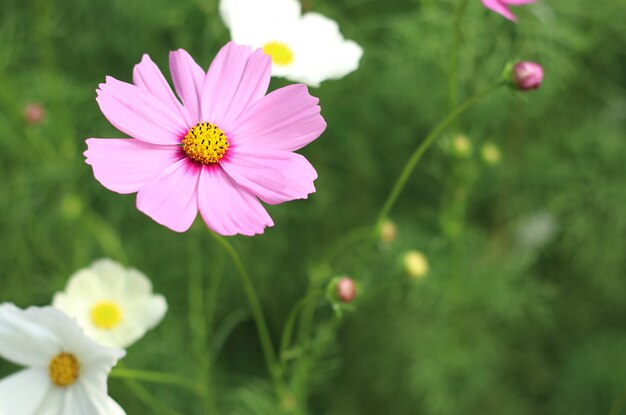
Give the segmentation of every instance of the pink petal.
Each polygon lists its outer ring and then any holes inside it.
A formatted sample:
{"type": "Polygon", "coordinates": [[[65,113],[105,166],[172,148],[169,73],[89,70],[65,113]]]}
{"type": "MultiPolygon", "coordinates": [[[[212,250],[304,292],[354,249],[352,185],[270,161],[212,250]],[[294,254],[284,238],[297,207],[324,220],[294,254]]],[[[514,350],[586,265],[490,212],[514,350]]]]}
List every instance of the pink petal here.
{"type": "Polygon", "coordinates": [[[504,3],[512,5],[523,5],[533,3],[537,1],[535,0],[502,0],[504,3]]]}
{"type": "Polygon", "coordinates": [[[244,111],[264,96],[267,91],[271,77],[271,58],[260,49],[254,52],[250,47],[237,45],[232,41],[222,48],[212,63],[207,74],[202,91],[202,110],[203,120],[217,124],[220,128],[229,130],[233,120],[240,116],[244,111]]]}
{"type": "Polygon", "coordinates": [[[104,115],[116,128],[134,138],[147,142],[157,144],[180,144],[182,137],[187,133],[188,127],[184,119],[178,114],[172,112],[168,106],[143,89],[131,84],[119,81],[111,77],[106,77],[106,83],[100,85],[96,99],[104,115]]]}
{"type": "Polygon", "coordinates": [[[189,229],[198,213],[197,188],[200,167],[185,157],[169,167],[158,176],[150,181],[137,193],[137,208],[160,224],[178,232],[183,232],[189,229]]]}
{"type": "Polygon", "coordinates": [[[169,58],[171,75],[177,93],[191,116],[194,125],[202,120],[200,102],[202,87],[206,74],[204,71],[184,49],[170,52],[169,58]]]}
{"type": "Polygon", "coordinates": [[[93,138],[86,140],[88,148],[84,153],[87,163],[92,166],[96,179],[107,189],[124,194],[137,192],[150,180],[162,173],[167,167],[184,157],[179,146],[164,146],[147,143],[133,139],[102,139],[93,138]]]}
{"type": "Polygon", "coordinates": [[[171,112],[178,114],[185,120],[188,126],[193,125],[189,112],[183,107],[174,94],[171,88],[159,68],[150,58],[147,54],[144,54],[140,63],[135,66],[133,72],[133,80],[134,84],[150,93],[164,104],[168,106],[171,112]]]}
{"type": "Polygon", "coordinates": [[[245,189],[240,187],[218,166],[209,166],[205,165],[201,171],[198,189],[198,200],[200,212],[208,227],[219,234],[226,235],[242,234],[250,236],[263,233],[265,227],[273,225],[273,221],[256,197],[245,189]]]}
{"type": "Polygon", "coordinates": [[[299,149],[319,137],[326,127],[326,123],[320,113],[319,100],[309,94],[306,85],[296,84],[279,89],[267,95],[250,108],[244,115],[237,120],[236,127],[231,130],[232,136],[238,145],[242,145],[292,151],[299,149]]]}
{"type": "Polygon", "coordinates": [[[484,6],[510,20],[515,22],[516,18],[501,0],[481,0],[484,6]]]}
{"type": "Polygon", "coordinates": [[[315,192],[314,181],[317,177],[317,173],[311,164],[301,155],[287,151],[257,149],[245,152],[234,149],[232,155],[221,163],[224,170],[240,185],[247,189],[265,202],[271,204],[277,204],[296,199],[306,199],[310,193],[315,192]]]}

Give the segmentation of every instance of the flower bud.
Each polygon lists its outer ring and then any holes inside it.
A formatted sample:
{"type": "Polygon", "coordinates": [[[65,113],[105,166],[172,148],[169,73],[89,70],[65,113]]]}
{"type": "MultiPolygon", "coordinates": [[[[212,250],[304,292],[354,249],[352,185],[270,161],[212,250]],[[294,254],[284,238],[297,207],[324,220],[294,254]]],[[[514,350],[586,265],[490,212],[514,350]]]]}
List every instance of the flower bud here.
{"type": "Polygon", "coordinates": [[[336,295],[338,299],[342,302],[347,303],[353,301],[356,296],[357,292],[355,283],[350,277],[344,276],[339,279],[336,283],[336,295]]]}
{"type": "Polygon", "coordinates": [[[416,250],[412,250],[405,253],[402,259],[403,265],[405,270],[409,277],[416,279],[421,279],[428,273],[429,269],[429,265],[428,260],[424,254],[416,250]]]}
{"type": "Polygon", "coordinates": [[[500,162],[501,158],[501,153],[499,149],[495,144],[491,143],[485,143],[482,147],[481,151],[481,155],[483,160],[486,164],[492,165],[496,165],[500,162]]]}
{"type": "Polygon", "coordinates": [[[394,241],[397,237],[398,231],[397,225],[392,221],[387,219],[382,222],[380,226],[379,233],[380,240],[382,244],[387,245],[394,241]]]}
{"type": "Polygon", "coordinates": [[[24,118],[27,123],[33,125],[41,124],[44,120],[45,116],[45,109],[41,104],[36,102],[26,104],[24,108],[23,113],[24,118]]]}
{"type": "Polygon", "coordinates": [[[537,63],[526,61],[515,64],[512,69],[512,82],[516,89],[523,91],[538,89],[542,82],[544,74],[542,66],[537,63]]]}
{"type": "Polygon", "coordinates": [[[466,158],[470,156],[472,152],[472,144],[469,138],[466,135],[458,133],[453,137],[452,146],[454,154],[459,158],[466,158]]]}

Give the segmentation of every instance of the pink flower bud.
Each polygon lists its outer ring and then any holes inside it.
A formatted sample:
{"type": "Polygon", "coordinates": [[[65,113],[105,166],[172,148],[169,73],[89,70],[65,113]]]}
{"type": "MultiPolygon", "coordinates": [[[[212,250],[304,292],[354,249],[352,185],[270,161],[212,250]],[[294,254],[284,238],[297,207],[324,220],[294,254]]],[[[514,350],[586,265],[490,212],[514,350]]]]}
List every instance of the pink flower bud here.
{"type": "Polygon", "coordinates": [[[34,125],[42,123],[45,117],[45,109],[40,103],[34,102],[33,103],[29,103],[24,107],[23,116],[27,123],[34,125]]]}
{"type": "Polygon", "coordinates": [[[525,61],[526,62],[520,62],[514,65],[512,73],[513,82],[516,88],[520,90],[525,91],[539,88],[542,82],[544,74],[542,66],[537,63],[525,61]]]}
{"type": "Polygon", "coordinates": [[[336,294],[339,300],[345,303],[349,303],[355,298],[357,293],[356,290],[356,286],[354,282],[351,278],[347,277],[343,277],[336,283],[336,294]]]}

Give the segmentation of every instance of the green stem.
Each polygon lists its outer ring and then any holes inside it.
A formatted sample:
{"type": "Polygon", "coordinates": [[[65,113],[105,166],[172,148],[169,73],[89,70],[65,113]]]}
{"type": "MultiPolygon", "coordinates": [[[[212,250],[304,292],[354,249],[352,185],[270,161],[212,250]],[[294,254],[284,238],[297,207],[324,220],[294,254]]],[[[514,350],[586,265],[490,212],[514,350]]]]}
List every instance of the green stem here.
{"type": "Polygon", "coordinates": [[[253,284],[245,267],[238,254],[228,240],[212,231],[211,234],[219,245],[224,249],[231,259],[241,279],[243,287],[257,327],[259,338],[268,370],[273,381],[278,398],[282,396],[283,389],[282,384],[282,372],[281,367],[277,361],[275,352],[269,331],[260,302],[253,284]]]}
{"type": "Polygon", "coordinates": [[[302,299],[293,307],[285,324],[285,326],[281,340],[280,351],[279,356],[282,362],[286,362],[286,353],[290,345],[296,320],[298,315],[305,305],[319,298],[322,292],[312,292],[302,299]]]}
{"type": "Polygon", "coordinates": [[[178,375],[167,373],[142,370],[129,369],[120,367],[117,367],[112,369],[109,376],[113,378],[128,379],[132,379],[151,383],[162,384],[177,386],[197,394],[198,390],[196,383],[184,377],[178,375]]]}
{"type": "MultiPolygon", "coordinates": [[[[213,384],[212,371],[212,359],[210,353],[207,353],[208,341],[208,328],[211,322],[205,312],[205,304],[202,265],[202,254],[199,247],[202,246],[195,240],[190,240],[189,251],[190,255],[189,262],[190,267],[189,274],[189,289],[188,293],[189,303],[189,323],[192,335],[192,350],[197,362],[196,381],[201,387],[201,400],[204,414],[218,414],[213,384]]],[[[219,271],[211,277],[213,291],[217,291],[220,275],[219,271]]],[[[215,298],[215,293],[210,293],[207,302],[211,303],[215,298]]]]}
{"type": "Polygon", "coordinates": [[[432,130],[416,149],[404,167],[400,175],[396,181],[379,214],[377,218],[376,225],[374,231],[376,233],[381,224],[387,217],[390,211],[396,202],[416,166],[425,152],[439,135],[443,131],[461,115],[475,104],[485,97],[505,84],[499,83],[477,94],[467,100],[452,112],[432,130]]]}
{"type": "Polygon", "coordinates": [[[461,0],[461,1],[455,15],[454,32],[449,63],[448,81],[449,105],[449,111],[452,111],[456,107],[458,99],[458,78],[457,74],[458,66],[458,57],[462,32],[462,22],[468,2],[468,0],[461,0]]]}

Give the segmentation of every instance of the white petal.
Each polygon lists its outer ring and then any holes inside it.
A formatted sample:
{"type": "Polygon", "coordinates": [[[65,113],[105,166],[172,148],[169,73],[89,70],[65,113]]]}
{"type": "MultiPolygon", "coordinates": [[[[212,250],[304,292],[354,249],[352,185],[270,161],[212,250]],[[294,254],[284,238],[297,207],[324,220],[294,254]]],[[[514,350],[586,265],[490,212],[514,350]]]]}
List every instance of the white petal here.
{"type": "Polygon", "coordinates": [[[220,0],[220,12],[226,26],[230,28],[232,40],[239,44],[251,46],[255,48],[263,46],[267,41],[286,39],[291,30],[301,17],[301,9],[299,0],[220,0]]]}
{"type": "Polygon", "coordinates": [[[65,293],[58,293],[54,296],[53,305],[76,319],[87,335],[103,346],[126,348],[143,336],[147,330],[152,328],[158,324],[167,310],[167,304],[163,296],[152,294],[152,283],[143,273],[135,269],[128,269],[109,259],[96,261],[90,268],[79,271],[71,278],[65,293]],[[110,301],[116,304],[122,311],[122,319],[119,325],[110,329],[104,329],[94,326],[91,317],[92,308],[101,301],[110,301]]]}
{"type": "Polygon", "coordinates": [[[281,75],[291,80],[306,83],[311,86],[318,86],[322,81],[330,79],[338,79],[357,69],[363,53],[362,48],[353,41],[344,39],[336,22],[318,13],[308,13],[303,16],[294,32],[290,45],[293,49],[294,55],[294,62],[283,69],[278,68],[281,75]]]}
{"type": "Polygon", "coordinates": [[[124,411],[118,403],[111,398],[109,396],[108,401],[109,405],[109,411],[107,415],[126,415],[125,411],[124,411]]]}
{"type": "Polygon", "coordinates": [[[39,309],[33,308],[23,311],[11,304],[1,304],[0,309],[0,356],[14,363],[26,366],[47,367],[50,361],[59,351],[62,347],[62,341],[55,332],[54,328],[42,323],[43,313],[39,309]]]}
{"type": "Polygon", "coordinates": [[[53,404],[46,396],[52,385],[47,373],[47,369],[41,368],[32,368],[23,370],[5,378],[0,381],[0,414],[5,415],[37,415],[41,414],[40,408],[50,408],[51,413],[58,414],[58,406],[55,408],[53,404]]]}
{"type": "Polygon", "coordinates": [[[109,415],[111,409],[109,399],[107,395],[106,388],[104,390],[91,388],[83,382],[79,382],[69,387],[64,390],[62,406],[58,415],[109,415]]]}

